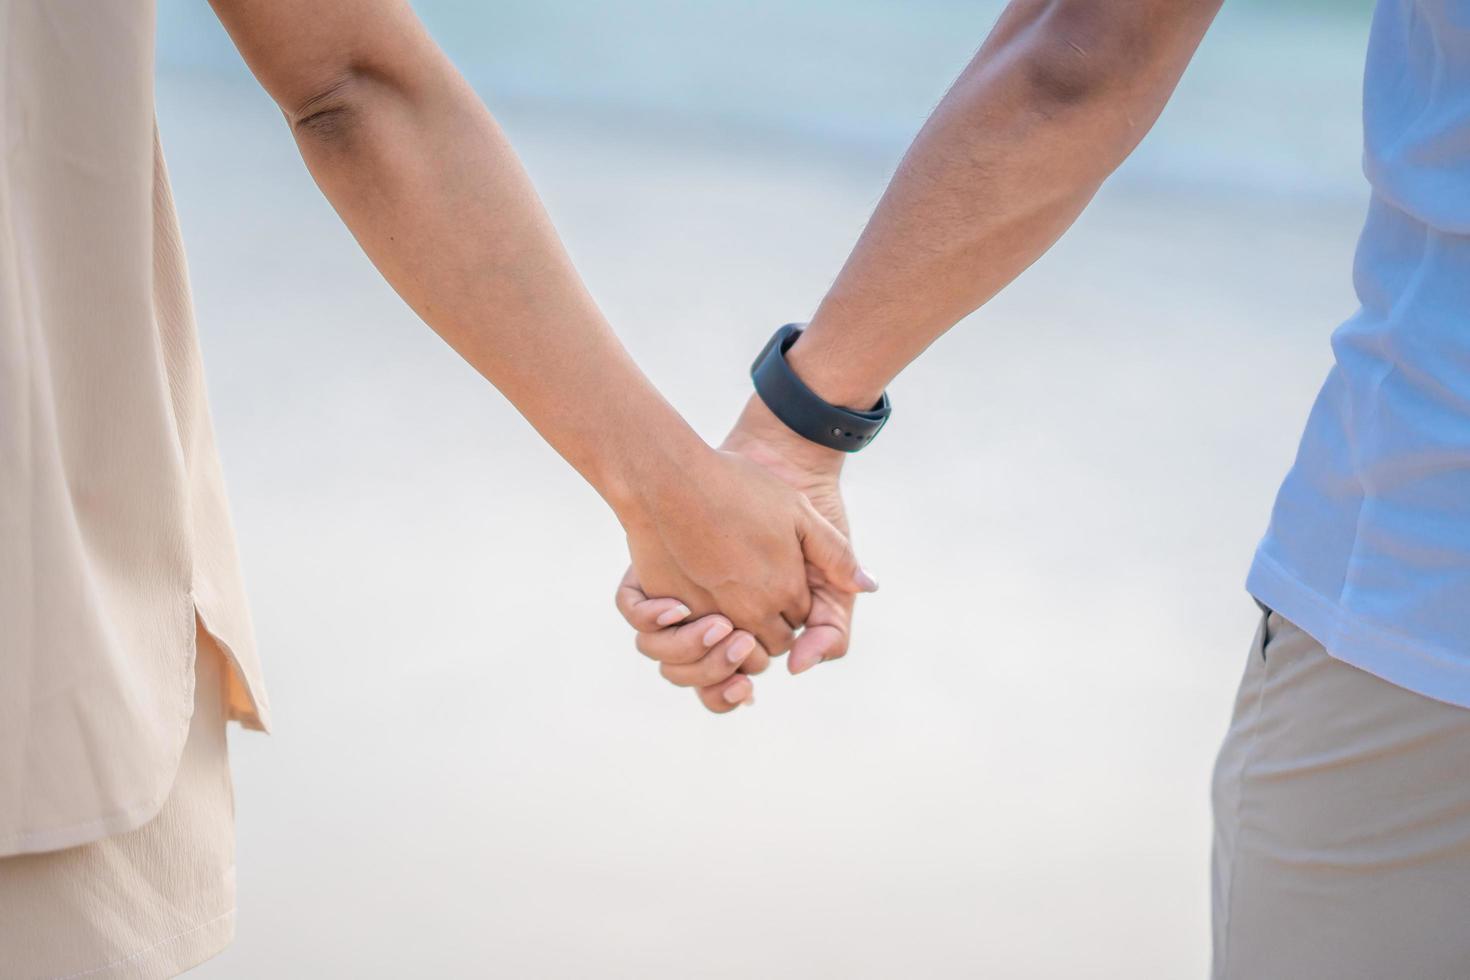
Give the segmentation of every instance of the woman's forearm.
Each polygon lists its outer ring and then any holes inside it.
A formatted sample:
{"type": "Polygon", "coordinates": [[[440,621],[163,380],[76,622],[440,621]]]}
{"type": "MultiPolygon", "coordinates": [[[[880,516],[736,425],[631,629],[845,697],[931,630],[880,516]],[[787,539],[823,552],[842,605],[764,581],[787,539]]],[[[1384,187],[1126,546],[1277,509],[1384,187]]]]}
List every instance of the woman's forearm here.
{"type": "Polygon", "coordinates": [[[281,106],[312,175],[371,260],[414,311],[513,403],[539,432],[624,516],[657,481],[684,473],[691,458],[710,451],[645,378],[610,329],[569,259],[525,171],[490,113],[402,3],[327,0],[317,3],[275,0],[215,0],[215,6],[257,75],[281,106]]]}
{"type": "Polygon", "coordinates": [[[312,174],[373,262],[408,304],[478,371],[497,387],[577,470],[619,510],[631,498],[634,486],[654,467],[673,465],[704,446],[641,373],[606,323],[570,261],[517,157],[480,101],[440,55],[435,57],[436,70],[406,86],[387,85],[370,77],[357,78],[304,109],[292,123],[295,136],[312,174]]]}
{"type": "Polygon", "coordinates": [[[1008,8],[981,49],[930,118],[910,148],[843,269],[789,357],[794,370],[828,402],[868,408],[892,378],[947,329],[972,312],[1038,259],[1075,220],[1103,181],[1134,148],[1159,115],[1218,7],[1219,0],[1017,0],[1008,8]]]}
{"type": "Polygon", "coordinates": [[[620,345],[580,281],[524,171],[490,114],[423,29],[405,0],[211,0],[257,77],[280,105],[317,182],[378,269],[418,314],[513,403],[539,431],[611,503],[626,531],[635,566],[645,583],[697,611],[718,610],[758,638],[770,654],[786,650],[812,603],[807,563],[817,568],[825,581],[852,592],[869,586],[843,536],[800,495],[749,461],[710,449],[663,400],[620,345]]]}

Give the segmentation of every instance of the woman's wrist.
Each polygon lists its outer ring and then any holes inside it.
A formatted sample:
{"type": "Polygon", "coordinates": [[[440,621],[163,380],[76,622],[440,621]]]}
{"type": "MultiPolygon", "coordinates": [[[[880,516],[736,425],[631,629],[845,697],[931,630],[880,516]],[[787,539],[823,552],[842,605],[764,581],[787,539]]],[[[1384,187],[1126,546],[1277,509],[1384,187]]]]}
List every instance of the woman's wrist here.
{"type": "Polygon", "coordinates": [[[625,528],[644,527],[656,522],[654,517],[677,505],[677,501],[695,487],[715,451],[697,435],[675,411],[660,399],[662,410],[628,425],[624,437],[606,442],[594,484],[625,528]]]}

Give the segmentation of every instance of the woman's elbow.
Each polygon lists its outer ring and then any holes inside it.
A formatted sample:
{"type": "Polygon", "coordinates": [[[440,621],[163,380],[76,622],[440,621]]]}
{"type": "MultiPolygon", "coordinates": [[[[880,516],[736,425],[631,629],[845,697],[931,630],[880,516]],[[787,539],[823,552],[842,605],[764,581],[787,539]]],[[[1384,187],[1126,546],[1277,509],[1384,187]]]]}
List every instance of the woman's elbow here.
{"type": "Polygon", "coordinates": [[[364,108],[363,73],[351,68],[347,68],[324,77],[315,84],[305,87],[277,100],[296,139],[327,144],[338,144],[346,141],[360,123],[364,108]]]}

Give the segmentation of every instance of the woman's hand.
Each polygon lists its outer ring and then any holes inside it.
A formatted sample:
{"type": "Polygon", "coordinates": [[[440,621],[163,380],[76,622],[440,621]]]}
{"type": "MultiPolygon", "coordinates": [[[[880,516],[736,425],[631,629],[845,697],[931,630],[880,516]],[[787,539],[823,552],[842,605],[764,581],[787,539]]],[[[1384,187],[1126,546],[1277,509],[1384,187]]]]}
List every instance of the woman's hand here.
{"type": "MultiPolygon", "coordinates": [[[[769,663],[769,653],[758,642],[739,664],[722,663],[717,645],[725,649],[740,636],[740,631],[724,633],[723,616],[711,615],[688,621],[694,612],[677,598],[648,598],[662,593],[647,588],[631,568],[618,588],[618,608],[638,633],[636,644],[640,652],[660,662],[665,677],[682,686],[695,686],[700,699],[712,712],[723,713],[753,701],[753,686],[748,676],[762,672],[769,663]],[[703,674],[685,668],[695,664],[703,674]]],[[[802,493],[829,524],[846,534],[847,524],[838,482],[844,455],[802,439],[779,422],[757,398],[752,398],[721,448],[756,462],[790,487],[802,493]]],[[[802,634],[795,638],[788,667],[795,675],[821,662],[843,656],[848,649],[854,589],[835,587],[823,570],[808,564],[805,578],[811,599],[802,634]]],[[[859,569],[858,591],[875,591],[877,583],[859,569]]]]}
{"type": "Polygon", "coordinates": [[[648,598],[631,567],[626,572],[617,592],[617,607],[626,620],[637,632],[635,645],[641,653],[660,663],[660,674],[676,686],[693,687],[706,707],[714,713],[725,713],[737,707],[754,703],[753,685],[748,675],[760,674],[768,667],[771,658],[749,632],[735,629],[725,616],[714,614],[690,620],[691,612],[682,602],[671,598],[648,598]]]}

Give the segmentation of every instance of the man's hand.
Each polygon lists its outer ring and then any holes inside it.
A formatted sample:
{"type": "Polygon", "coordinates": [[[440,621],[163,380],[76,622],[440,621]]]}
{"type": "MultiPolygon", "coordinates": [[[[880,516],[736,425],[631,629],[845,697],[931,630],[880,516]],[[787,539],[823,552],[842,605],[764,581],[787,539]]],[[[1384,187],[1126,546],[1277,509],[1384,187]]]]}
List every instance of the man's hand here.
{"type": "MultiPolygon", "coordinates": [[[[640,652],[660,662],[664,677],[686,686],[694,685],[704,706],[719,714],[753,702],[753,685],[747,676],[762,672],[769,663],[769,652],[757,642],[743,662],[727,667],[713,646],[727,635],[719,624],[723,617],[708,615],[689,624],[690,609],[676,598],[651,598],[631,568],[618,589],[618,608],[638,633],[636,644],[640,652]],[[695,665],[707,672],[701,680],[684,665],[695,665]]],[[[822,517],[845,534],[848,526],[838,483],[844,454],[804,440],[778,421],[758,398],[752,397],[721,448],[760,464],[787,485],[801,492],[822,517]]],[[[787,667],[795,675],[825,660],[841,658],[848,650],[854,591],[834,585],[824,571],[808,563],[807,580],[811,601],[803,632],[794,641],[787,667]]],[[[875,591],[877,583],[860,568],[854,578],[861,591],[875,591]]]]}
{"type": "MultiPolygon", "coordinates": [[[[752,396],[721,448],[739,454],[763,466],[783,482],[801,493],[821,516],[846,537],[850,533],[839,483],[844,454],[801,438],[776,418],[758,397],[752,396]]],[[[824,661],[842,658],[848,650],[855,594],[846,581],[835,579],[822,568],[808,562],[807,572],[812,601],[803,632],[795,639],[787,667],[792,674],[799,674],[824,661]]],[[[876,592],[877,582],[859,568],[855,582],[859,591],[876,592]]]]}
{"type": "Polygon", "coordinates": [[[816,510],[808,498],[752,460],[734,452],[708,451],[695,455],[671,473],[651,482],[618,507],[639,583],[654,596],[674,596],[696,615],[720,612],[736,627],[753,633],[767,653],[779,655],[792,647],[794,629],[807,622],[815,609],[827,622],[834,595],[871,589],[871,580],[861,569],[844,535],[816,510]]]}

